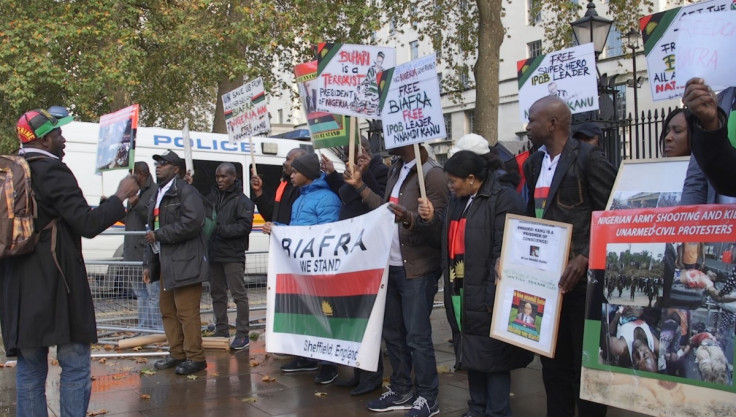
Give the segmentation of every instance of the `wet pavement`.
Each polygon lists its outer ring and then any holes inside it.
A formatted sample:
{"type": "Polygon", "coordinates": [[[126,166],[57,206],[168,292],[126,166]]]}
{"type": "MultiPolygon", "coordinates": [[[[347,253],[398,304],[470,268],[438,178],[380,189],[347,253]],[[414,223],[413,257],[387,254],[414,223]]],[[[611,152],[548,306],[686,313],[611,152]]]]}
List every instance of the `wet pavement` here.
{"type": "MultiPolygon", "coordinates": [[[[281,416],[319,417],[344,416],[404,416],[404,411],[374,413],[366,410],[366,403],[380,395],[379,391],[355,397],[349,395],[350,388],[316,385],[313,380],[316,372],[282,374],[278,368],[288,360],[268,354],[264,351],[264,339],[252,341],[249,349],[233,353],[222,350],[206,350],[208,369],[191,377],[175,375],[174,369],[156,371],[153,367],[154,358],[123,359],[117,358],[93,359],[93,391],[87,415],[124,416],[216,416],[243,415],[250,417],[281,416]]],[[[444,309],[434,309],[432,317],[434,343],[440,377],[439,403],[441,416],[459,416],[467,410],[467,379],[465,373],[452,371],[454,360],[451,346],[448,342],[450,332],[444,309]]],[[[541,417],[545,415],[545,396],[539,360],[535,359],[529,367],[512,372],[512,410],[516,417],[541,417]]],[[[15,367],[0,368],[0,416],[15,416],[15,367]]],[[[51,416],[59,416],[58,380],[60,368],[52,360],[47,385],[47,399],[51,416]]],[[[610,407],[608,417],[633,417],[642,415],[610,407]]],[[[340,367],[341,377],[350,375],[352,368],[340,367]]],[[[111,353],[99,347],[94,353],[111,353]]],[[[390,368],[388,358],[384,356],[386,368],[390,368]]]]}

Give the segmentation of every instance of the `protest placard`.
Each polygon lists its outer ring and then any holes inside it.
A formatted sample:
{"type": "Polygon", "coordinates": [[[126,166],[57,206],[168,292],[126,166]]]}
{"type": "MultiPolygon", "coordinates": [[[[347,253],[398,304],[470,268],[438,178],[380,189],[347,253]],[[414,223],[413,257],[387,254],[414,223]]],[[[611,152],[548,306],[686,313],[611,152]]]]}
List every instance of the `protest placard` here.
{"type": "Polygon", "coordinates": [[[227,131],[230,141],[234,143],[248,138],[258,134],[266,134],[270,129],[270,124],[265,96],[263,80],[259,77],[227,93],[223,94],[222,98],[227,131]]]}
{"type": "Polygon", "coordinates": [[[690,157],[672,157],[668,158],[641,160],[624,160],[620,165],[613,188],[610,194],[606,209],[611,210],[637,208],[644,208],[663,207],[679,205],[682,197],[682,191],[688,168],[690,157]]]}
{"type": "Polygon", "coordinates": [[[318,65],[317,60],[296,65],[294,71],[311,138],[315,148],[322,148],[344,146],[348,145],[348,141],[350,136],[350,129],[349,116],[324,112],[317,110],[317,69],[318,65]]]}
{"type": "Polygon", "coordinates": [[[316,109],[323,112],[367,118],[378,118],[379,95],[378,91],[379,75],[384,69],[395,66],[395,48],[351,44],[329,43],[321,43],[318,47],[318,68],[316,109]]]}
{"type": "Polygon", "coordinates": [[[274,226],[271,233],[268,270],[266,337],[266,351],[292,354],[346,365],[372,371],[376,371],[379,357],[386,295],[388,257],[391,245],[394,216],[385,205],[362,216],[338,222],[311,226],[274,226]]]}
{"type": "Polygon", "coordinates": [[[554,357],[561,304],[561,297],[558,284],[567,263],[573,227],[569,224],[511,214],[507,214],[500,265],[501,278],[496,287],[494,307],[490,336],[548,357],[554,357]]]}
{"type": "Polygon", "coordinates": [[[524,60],[517,61],[520,117],[523,122],[528,121],[529,110],[533,103],[544,96],[556,96],[565,101],[573,114],[599,109],[598,98],[597,75],[595,64],[595,56],[592,42],[585,44],[524,60]]]}
{"type": "Polygon", "coordinates": [[[96,171],[99,172],[120,169],[132,169],[134,164],[135,139],[138,126],[139,105],[135,104],[112,113],[101,116],[100,121],[96,161],[96,171]]]}
{"type": "Polygon", "coordinates": [[[676,81],[680,70],[676,71],[676,54],[679,29],[685,16],[692,15],[698,15],[703,18],[708,15],[725,11],[731,7],[732,0],[707,0],[696,4],[675,8],[643,17],[640,22],[647,64],[647,72],[651,90],[651,94],[654,101],[670,99],[681,96],[684,91],[684,85],[687,79],[676,81]]]}
{"type": "Polygon", "coordinates": [[[676,54],[677,85],[679,89],[684,89],[687,81],[694,77],[703,78],[710,87],[717,91],[736,85],[734,74],[736,67],[736,3],[734,3],[735,9],[714,13],[684,16],[678,33],[676,54]]]}
{"type": "Polygon", "coordinates": [[[379,88],[380,101],[379,110],[382,121],[385,147],[387,149],[423,142],[432,139],[446,137],[445,125],[442,111],[439,84],[437,77],[435,53],[383,71],[379,88]]]}
{"type": "Polygon", "coordinates": [[[593,212],[589,264],[593,278],[588,280],[588,301],[583,350],[583,367],[581,379],[581,398],[651,415],[684,416],[692,415],[716,417],[731,409],[736,402],[736,389],[733,383],[733,369],[736,301],[736,289],[733,281],[736,240],[736,205],[701,205],[593,212]]]}

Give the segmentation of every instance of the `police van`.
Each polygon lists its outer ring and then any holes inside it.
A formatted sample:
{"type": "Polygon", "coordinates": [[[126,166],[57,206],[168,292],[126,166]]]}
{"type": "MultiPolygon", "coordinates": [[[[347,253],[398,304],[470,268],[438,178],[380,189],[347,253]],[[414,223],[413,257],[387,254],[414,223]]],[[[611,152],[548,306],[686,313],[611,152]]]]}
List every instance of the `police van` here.
{"type": "MultiPolygon", "coordinates": [[[[74,173],[88,203],[92,206],[98,205],[101,197],[114,194],[121,179],[128,174],[127,169],[107,171],[97,174],[95,167],[99,130],[99,123],[72,122],[62,128],[66,143],[64,161],[74,173]]],[[[238,178],[244,186],[244,193],[250,197],[251,157],[249,140],[232,144],[226,134],[190,132],[190,139],[194,169],[193,184],[203,195],[207,195],[215,184],[215,170],[221,162],[231,162],[236,168],[238,178]]],[[[263,179],[265,195],[273,195],[279,183],[287,153],[292,149],[299,148],[312,152],[313,148],[311,142],[289,139],[262,137],[253,137],[252,141],[258,175],[263,179]]],[[[155,182],[155,171],[152,157],[169,149],[175,152],[184,160],[183,140],[181,131],[150,127],[138,127],[137,132],[133,160],[147,162],[155,182]]],[[[83,239],[83,252],[86,260],[121,259],[123,235],[101,235],[91,239],[83,239]]],[[[268,251],[268,235],[262,234],[263,218],[256,209],[249,244],[249,251],[254,252],[268,251]]],[[[319,151],[329,157],[337,169],[342,171],[344,164],[334,153],[326,148],[319,151]]],[[[256,258],[246,260],[246,270],[252,272],[263,269],[263,265],[252,265],[256,258]]],[[[124,231],[124,224],[118,223],[113,227],[124,231]]]]}

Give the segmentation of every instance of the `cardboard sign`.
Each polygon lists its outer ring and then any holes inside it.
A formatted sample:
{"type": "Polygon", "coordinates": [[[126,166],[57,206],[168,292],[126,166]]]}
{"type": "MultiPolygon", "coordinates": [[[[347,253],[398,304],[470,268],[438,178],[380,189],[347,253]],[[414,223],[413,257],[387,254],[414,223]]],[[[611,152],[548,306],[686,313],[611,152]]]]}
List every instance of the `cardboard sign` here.
{"type": "Polygon", "coordinates": [[[524,122],[528,121],[529,109],[538,99],[547,96],[556,96],[565,101],[573,114],[595,110],[599,108],[598,99],[597,76],[593,43],[589,43],[569,48],[517,62],[518,77],[520,118],[524,122]]]}
{"type": "Polygon", "coordinates": [[[381,75],[381,82],[379,86],[380,100],[379,108],[383,126],[385,148],[388,149],[422,142],[432,139],[446,137],[444,118],[442,111],[439,85],[436,68],[436,58],[433,54],[384,71],[381,75]]]}
{"type": "Polygon", "coordinates": [[[227,93],[222,96],[227,132],[231,142],[236,142],[247,139],[258,134],[266,134],[270,129],[270,124],[265,96],[263,80],[259,77],[227,93]]]}
{"type": "Polygon", "coordinates": [[[640,21],[640,26],[642,33],[647,64],[647,71],[653,101],[670,99],[681,96],[684,91],[685,79],[678,82],[676,76],[679,71],[676,71],[676,55],[678,39],[678,32],[684,18],[689,15],[696,15],[702,18],[708,15],[723,12],[731,8],[733,0],[709,0],[698,3],[668,10],[643,17],[640,21]]]}
{"type": "Polygon", "coordinates": [[[703,78],[707,84],[717,91],[736,85],[736,80],[733,75],[736,68],[736,9],[723,12],[697,15],[689,15],[684,18],[678,34],[676,54],[677,83],[678,89],[684,89],[687,81],[694,77],[703,78]]]}
{"type": "Polygon", "coordinates": [[[318,68],[316,109],[323,112],[373,119],[378,118],[379,96],[379,74],[386,68],[395,67],[395,48],[362,45],[331,43],[321,43],[318,47],[318,68]]]}

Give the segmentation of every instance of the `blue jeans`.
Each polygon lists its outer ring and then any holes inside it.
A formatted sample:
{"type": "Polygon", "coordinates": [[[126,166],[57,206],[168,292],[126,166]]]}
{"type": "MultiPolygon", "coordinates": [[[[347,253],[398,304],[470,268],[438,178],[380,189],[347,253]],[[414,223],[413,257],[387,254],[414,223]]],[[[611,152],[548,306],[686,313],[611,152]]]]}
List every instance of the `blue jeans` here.
{"type": "Polygon", "coordinates": [[[147,284],[143,282],[140,278],[134,276],[130,283],[137,298],[138,316],[138,327],[159,330],[163,330],[162,317],[159,309],[160,287],[158,282],[147,284]]]}
{"type": "Polygon", "coordinates": [[[391,389],[400,394],[410,392],[416,386],[416,394],[423,397],[431,404],[437,399],[439,382],[432,339],[432,330],[430,320],[435,295],[438,290],[438,281],[441,274],[439,270],[424,276],[407,280],[405,269],[401,267],[390,266],[383,328],[383,335],[392,368],[390,379],[391,389]],[[415,379],[413,384],[411,377],[413,368],[415,379]]]}
{"type": "Polygon", "coordinates": [[[510,371],[496,372],[490,373],[468,370],[468,377],[470,400],[468,401],[469,407],[469,414],[473,416],[504,417],[508,417],[512,416],[510,404],[510,396],[511,380],[510,371]]]}
{"type": "MultiPolygon", "coordinates": [[[[61,367],[60,386],[60,405],[62,417],[70,417],[85,416],[90,399],[92,386],[91,377],[91,353],[89,344],[70,343],[57,346],[57,358],[61,367]]],[[[45,387],[48,370],[48,347],[37,348],[23,348],[19,349],[16,374],[17,394],[17,417],[44,417],[48,416],[45,387]]]]}

